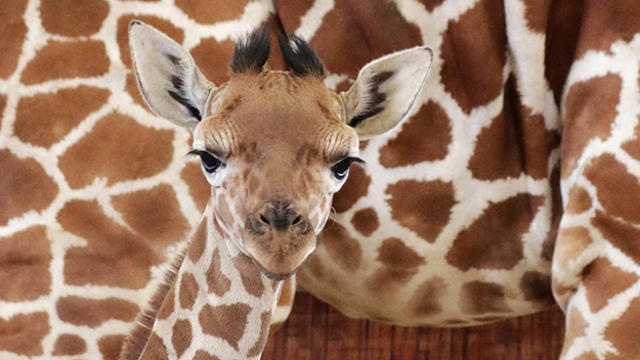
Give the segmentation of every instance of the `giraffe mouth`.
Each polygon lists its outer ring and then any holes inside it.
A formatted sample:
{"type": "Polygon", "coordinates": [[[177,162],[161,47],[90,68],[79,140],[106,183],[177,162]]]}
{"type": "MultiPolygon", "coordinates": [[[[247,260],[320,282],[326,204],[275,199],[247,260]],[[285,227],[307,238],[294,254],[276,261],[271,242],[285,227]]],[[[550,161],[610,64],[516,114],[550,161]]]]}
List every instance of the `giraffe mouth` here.
{"type": "Polygon", "coordinates": [[[255,259],[253,257],[251,258],[253,262],[267,278],[274,281],[278,281],[285,280],[293,276],[297,272],[300,267],[301,266],[299,266],[292,271],[288,273],[274,273],[268,270],[263,266],[255,259]]]}
{"type": "Polygon", "coordinates": [[[278,281],[285,280],[291,277],[295,274],[296,271],[286,274],[274,274],[270,272],[263,269],[262,272],[265,276],[271,280],[278,281]]]}

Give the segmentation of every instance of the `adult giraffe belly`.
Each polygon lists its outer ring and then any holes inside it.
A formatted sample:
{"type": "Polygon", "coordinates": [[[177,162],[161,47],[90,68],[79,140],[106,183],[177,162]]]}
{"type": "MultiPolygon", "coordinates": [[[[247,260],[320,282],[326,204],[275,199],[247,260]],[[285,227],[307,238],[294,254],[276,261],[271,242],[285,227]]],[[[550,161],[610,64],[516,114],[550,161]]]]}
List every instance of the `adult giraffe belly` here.
{"type": "Polygon", "coordinates": [[[459,326],[479,324],[503,318],[527,314],[541,310],[553,304],[550,285],[550,262],[559,214],[557,193],[552,194],[552,188],[557,189],[557,172],[549,168],[550,176],[536,179],[524,171],[516,176],[490,181],[479,179],[472,166],[454,166],[457,160],[455,154],[435,162],[426,162],[410,167],[386,168],[374,159],[383,159],[385,143],[369,142],[361,153],[368,162],[368,171],[357,169],[353,171],[349,182],[333,202],[337,213],[320,235],[318,248],[298,274],[299,284],[315,296],[327,302],[349,316],[369,318],[405,326],[459,326]]]}

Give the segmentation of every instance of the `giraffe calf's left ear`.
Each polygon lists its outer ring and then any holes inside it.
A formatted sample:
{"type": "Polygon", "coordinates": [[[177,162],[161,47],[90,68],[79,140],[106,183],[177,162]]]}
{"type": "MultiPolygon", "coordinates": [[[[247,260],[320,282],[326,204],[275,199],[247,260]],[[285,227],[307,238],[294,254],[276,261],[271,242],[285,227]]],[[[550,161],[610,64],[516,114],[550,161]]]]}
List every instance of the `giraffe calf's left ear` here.
{"type": "Polygon", "coordinates": [[[392,129],[406,118],[419,97],[434,57],[431,48],[420,46],[390,54],[374,60],[361,69],[355,82],[349,90],[340,94],[346,114],[346,122],[355,129],[361,139],[365,139],[382,134],[392,129]]]}

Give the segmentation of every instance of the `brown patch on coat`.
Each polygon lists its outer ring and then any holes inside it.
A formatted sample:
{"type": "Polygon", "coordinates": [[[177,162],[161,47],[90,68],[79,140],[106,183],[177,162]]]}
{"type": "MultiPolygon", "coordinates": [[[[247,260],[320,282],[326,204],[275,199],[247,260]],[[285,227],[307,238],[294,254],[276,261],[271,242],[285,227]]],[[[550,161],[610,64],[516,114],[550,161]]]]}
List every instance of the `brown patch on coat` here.
{"type": "Polygon", "coordinates": [[[587,228],[583,227],[571,227],[560,229],[557,243],[555,249],[554,258],[561,267],[566,267],[569,262],[577,258],[593,241],[587,228]]]}
{"type": "Polygon", "coordinates": [[[425,260],[412,249],[407,246],[398,238],[389,238],[384,240],[377,250],[378,254],[376,261],[380,262],[383,266],[378,269],[367,281],[367,286],[373,291],[391,288],[406,284],[418,271],[418,267],[424,264],[425,260]]]}
{"type": "Polygon", "coordinates": [[[376,230],[377,230],[380,224],[376,213],[375,208],[369,207],[358,211],[352,216],[351,222],[355,229],[365,236],[369,236],[376,230]]]}
{"type": "Polygon", "coordinates": [[[502,112],[493,120],[489,126],[482,129],[477,139],[474,152],[468,165],[474,177],[483,180],[493,180],[501,178],[514,178],[519,176],[522,171],[536,179],[543,179],[548,177],[548,159],[551,151],[559,145],[559,135],[547,130],[545,126],[544,117],[540,114],[533,115],[531,110],[521,105],[515,76],[511,73],[505,85],[502,112]]]}
{"type": "Polygon", "coordinates": [[[0,79],[7,79],[16,69],[22,50],[22,46],[26,36],[27,31],[27,27],[24,21],[24,14],[28,0],[15,0],[13,1],[4,1],[0,2],[0,35],[0,55],[0,79]]]}
{"type": "Polygon", "coordinates": [[[5,351],[21,355],[32,356],[43,355],[42,341],[51,329],[49,324],[48,315],[45,311],[26,314],[19,314],[12,317],[7,320],[0,318],[0,347],[0,351],[5,351]]]}
{"type": "MultiPolygon", "coordinates": [[[[308,39],[311,45],[321,57],[330,72],[340,74],[356,75],[361,67],[371,60],[389,53],[422,44],[422,40],[419,28],[415,25],[407,22],[399,11],[395,3],[386,1],[371,1],[345,0],[335,2],[333,8],[323,17],[322,22],[312,39],[308,39]]],[[[278,11],[279,17],[283,22],[284,27],[289,31],[295,30],[294,22],[299,22],[299,17],[291,17],[287,11],[287,6],[281,6],[283,2],[279,2],[278,11]]]]}
{"type": "Polygon", "coordinates": [[[56,339],[54,347],[53,355],[59,356],[68,355],[79,355],[85,353],[87,349],[85,341],[80,337],[76,335],[72,334],[62,334],[56,339]]]}
{"type": "Polygon", "coordinates": [[[189,194],[194,201],[199,211],[204,212],[211,195],[211,187],[203,175],[201,169],[199,162],[188,162],[183,169],[180,174],[181,179],[189,186],[189,194]]]}
{"type": "Polygon", "coordinates": [[[262,280],[263,275],[259,268],[253,262],[249,257],[243,254],[240,254],[232,259],[234,264],[240,275],[244,288],[248,293],[257,297],[261,297],[265,290],[262,280]]]}
{"type": "Polygon", "coordinates": [[[395,138],[388,141],[386,145],[381,148],[379,162],[385,167],[390,168],[417,164],[428,161],[432,161],[444,159],[448,153],[448,147],[452,140],[450,120],[445,111],[436,102],[430,101],[421,107],[419,111],[407,121],[404,122],[401,130],[395,138]]]}
{"type": "Polygon", "coordinates": [[[29,97],[22,97],[17,106],[16,120],[14,124],[14,133],[20,140],[37,146],[48,147],[61,140],[83,120],[90,114],[104,105],[110,96],[109,90],[82,85],[75,88],[69,88],[61,89],[53,93],[42,93],[29,97]]]}
{"type": "Polygon", "coordinates": [[[566,209],[567,213],[572,214],[579,214],[584,212],[588,210],[592,207],[592,200],[588,192],[581,186],[576,185],[571,188],[568,198],[568,203],[566,209]]]}
{"type": "Polygon", "coordinates": [[[539,33],[544,34],[547,26],[547,20],[549,16],[549,9],[551,5],[552,1],[550,0],[535,0],[533,1],[527,1],[523,2],[525,9],[525,18],[527,22],[527,26],[531,31],[539,33]]]}
{"type": "Polygon", "coordinates": [[[378,254],[376,260],[386,266],[397,268],[414,268],[419,266],[425,264],[424,258],[416,253],[414,250],[404,244],[400,239],[392,237],[384,240],[377,250],[378,254]]]}
{"type": "Polygon", "coordinates": [[[640,123],[635,127],[634,134],[634,138],[629,140],[622,144],[621,148],[627,152],[630,155],[636,159],[640,160],[640,123]]]}
{"type": "Polygon", "coordinates": [[[461,308],[464,313],[477,315],[492,312],[508,312],[509,310],[506,303],[503,287],[497,284],[477,281],[473,281],[464,284],[461,289],[461,308]]]}
{"type": "Polygon", "coordinates": [[[431,316],[439,313],[443,310],[440,301],[446,290],[447,286],[446,282],[442,277],[435,276],[422,283],[411,297],[408,303],[408,307],[413,314],[417,316],[431,316]]]}
{"type": "Polygon", "coordinates": [[[523,294],[525,300],[535,302],[553,304],[553,296],[551,290],[551,276],[535,271],[528,271],[523,276],[520,281],[519,287],[523,294]]]}
{"type": "Polygon", "coordinates": [[[131,20],[136,19],[154,27],[170,38],[174,40],[180,45],[184,39],[184,31],[174,25],[170,21],[149,15],[124,15],[118,18],[116,39],[120,50],[120,56],[123,63],[127,68],[131,69],[132,65],[130,52],[128,31],[128,27],[131,20]]]}
{"type": "Polygon", "coordinates": [[[219,297],[221,297],[230,289],[231,283],[230,279],[221,272],[221,263],[220,259],[219,250],[215,249],[212,256],[211,264],[205,275],[207,280],[208,288],[208,292],[213,292],[219,297]]]}
{"type": "Polygon", "coordinates": [[[622,292],[638,281],[638,277],[615,266],[606,258],[597,258],[586,267],[582,274],[582,283],[586,289],[586,295],[591,311],[595,313],[602,309],[612,297],[622,292]]]}
{"type": "Polygon", "coordinates": [[[114,112],[99,120],[91,131],[79,141],[69,148],[59,159],[59,166],[71,188],[77,189],[91,184],[96,178],[105,177],[109,185],[121,181],[138,179],[152,176],[167,168],[172,159],[173,139],[173,131],[167,130],[156,130],[141,125],[130,117],[114,112]]]}
{"type": "Polygon", "coordinates": [[[616,160],[614,156],[610,154],[604,154],[592,160],[584,172],[585,177],[597,188],[597,198],[608,215],[621,218],[632,223],[636,224],[640,223],[640,208],[636,202],[629,199],[640,199],[640,184],[637,177],[628,172],[625,165],[616,160]]]}
{"type": "Polygon", "coordinates": [[[133,289],[143,288],[151,278],[151,266],[160,264],[164,259],[161,251],[155,252],[151,243],[154,239],[148,239],[138,236],[116,223],[105,214],[99,204],[94,201],[73,200],[67,203],[57,216],[57,221],[67,231],[86,240],[86,246],[73,247],[66,251],[64,262],[64,280],[66,284],[82,286],[87,285],[103,285],[133,289]]]}
{"type": "Polygon", "coordinates": [[[6,225],[10,219],[23,214],[28,211],[40,211],[48,207],[58,194],[58,187],[54,181],[49,177],[43,168],[36,160],[30,159],[20,159],[12,154],[9,150],[0,150],[0,169],[3,169],[3,174],[0,178],[0,219],[0,225],[6,225]]]}
{"type": "Polygon", "coordinates": [[[449,182],[432,181],[401,180],[394,184],[389,185],[384,193],[391,196],[387,201],[391,209],[392,218],[403,226],[413,231],[423,239],[430,243],[434,242],[449,220],[452,208],[456,203],[453,185],[449,182]]]}
{"type": "Polygon", "coordinates": [[[548,261],[552,261],[554,251],[561,219],[564,212],[560,187],[560,168],[559,163],[556,163],[552,171],[549,179],[549,183],[551,195],[547,200],[551,202],[551,216],[549,229],[547,236],[542,245],[542,249],[541,254],[542,258],[548,261]]]}
{"type": "Polygon", "coordinates": [[[497,203],[491,202],[478,219],[473,222],[470,226],[459,233],[446,256],[447,262],[463,271],[467,271],[472,268],[479,269],[510,269],[517,265],[523,258],[523,250],[522,237],[529,229],[531,222],[539,208],[544,202],[544,198],[540,196],[532,196],[526,193],[522,193],[497,203]]]}
{"type": "Polygon", "coordinates": [[[158,310],[158,319],[167,319],[173,312],[175,308],[175,286],[172,286],[168,292],[166,293],[166,297],[164,298],[162,303],[158,310]]]}
{"type": "Polygon", "coordinates": [[[234,348],[238,351],[238,343],[244,333],[247,323],[247,317],[251,310],[249,306],[239,302],[238,304],[213,306],[206,304],[200,312],[198,317],[203,333],[220,338],[228,342],[234,348]]]}
{"type": "Polygon", "coordinates": [[[192,329],[191,325],[189,321],[184,319],[178,319],[175,323],[172,329],[172,335],[171,339],[173,347],[175,349],[178,359],[188,349],[191,343],[192,339],[192,329]]]}
{"type": "Polygon", "coordinates": [[[339,213],[345,212],[351,208],[360,198],[366,196],[368,192],[368,188],[371,182],[371,178],[367,175],[362,167],[358,166],[352,166],[349,172],[349,176],[346,182],[340,191],[333,197],[333,208],[339,213]]]}
{"type": "Polygon", "coordinates": [[[451,95],[465,113],[469,114],[473,108],[487,104],[498,96],[502,89],[502,73],[505,62],[506,43],[505,24],[505,16],[502,2],[489,0],[481,0],[474,7],[463,14],[455,21],[450,21],[446,30],[443,34],[440,54],[442,61],[441,76],[445,91],[451,95]]]}
{"type": "Polygon", "coordinates": [[[219,358],[206,352],[202,350],[198,350],[195,355],[193,359],[194,360],[220,360],[219,358]]]}
{"type": "Polygon", "coordinates": [[[178,296],[181,307],[185,309],[191,309],[195,301],[200,290],[198,285],[193,274],[189,273],[183,273],[181,277],[180,286],[178,296]]]}
{"type": "Polygon", "coordinates": [[[318,237],[318,244],[324,247],[332,260],[342,268],[349,271],[354,271],[359,268],[362,260],[362,249],[359,242],[350,236],[346,228],[330,219],[323,230],[318,237]]]}
{"type": "Polygon", "coordinates": [[[565,179],[577,166],[578,161],[589,141],[596,138],[604,140],[610,136],[612,124],[617,114],[616,108],[618,104],[622,81],[618,75],[610,74],[573,84],[566,95],[562,142],[562,175],[565,179]]]}
{"type": "Polygon", "coordinates": [[[101,337],[98,341],[98,348],[103,357],[103,360],[119,360],[120,352],[125,340],[125,335],[108,335],[101,337]]]}
{"type": "Polygon", "coordinates": [[[140,356],[140,360],[168,360],[167,350],[161,338],[156,334],[152,333],[141,357],[140,356]]]}
{"type": "Polygon", "coordinates": [[[267,311],[261,314],[261,323],[260,332],[258,338],[256,342],[248,352],[246,357],[252,357],[260,355],[264,349],[269,331],[269,327],[271,319],[271,312],[267,311]]]}
{"type": "Polygon", "coordinates": [[[640,30],[640,24],[637,20],[640,16],[640,2],[633,0],[618,0],[615,5],[598,2],[585,2],[580,26],[581,30],[580,37],[576,51],[576,58],[581,58],[588,50],[603,51],[609,54],[612,45],[617,41],[626,42],[630,42],[640,30]]]}
{"type": "Polygon", "coordinates": [[[58,316],[62,321],[76,325],[94,328],[109,320],[114,319],[128,322],[133,321],[140,310],[138,306],[131,302],[117,298],[109,298],[102,300],[98,300],[73,296],[66,296],[58,299],[56,303],[56,309],[58,316]]]}
{"type": "Polygon", "coordinates": [[[607,241],[637,262],[640,262],[640,230],[630,224],[617,220],[609,214],[601,211],[597,211],[595,217],[592,218],[591,223],[594,226],[599,230],[607,241]]]}
{"type": "Polygon", "coordinates": [[[42,0],[40,7],[40,17],[45,31],[54,34],[65,36],[89,36],[99,31],[105,18],[107,17],[109,10],[109,4],[103,0],[89,0],[80,2],[73,0],[42,0]]]}
{"type": "Polygon", "coordinates": [[[0,281],[0,300],[8,302],[14,302],[34,300],[49,293],[51,285],[51,276],[49,270],[52,255],[44,226],[34,226],[8,237],[0,238],[0,281]]]}
{"type": "MultiPolygon", "coordinates": [[[[234,49],[235,45],[231,40],[227,40],[219,42],[214,38],[202,39],[198,45],[190,51],[198,67],[206,78],[215,84],[219,85],[227,81],[230,75],[228,64],[234,49]]],[[[217,7],[211,6],[206,6],[207,9],[214,9],[217,7]]]]}
{"type": "Polygon", "coordinates": [[[24,84],[28,85],[40,83],[51,80],[94,77],[103,75],[108,72],[110,62],[103,42],[95,40],[59,41],[55,40],[49,40],[47,44],[37,52],[34,58],[27,64],[20,81],[24,84]]]}
{"type": "MultiPolygon", "coordinates": [[[[549,84],[553,92],[556,104],[560,107],[562,94],[567,77],[575,58],[575,52],[580,34],[581,27],[580,27],[584,3],[581,1],[553,1],[550,5],[547,15],[548,16],[546,28],[545,47],[545,77],[549,84]]],[[[539,9],[534,3],[531,8],[539,9]]],[[[528,1],[525,3],[532,3],[528,1]]]]}
{"type": "Polygon", "coordinates": [[[431,12],[436,8],[441,5],[444,1],[445,0],[419,0],[420,3],[424,5],[427,10],[427,11],[431,12]]]}
{"type": "MultiPolygon", "coordinates": [[[[535,179],[544,179],[549,177],[549,164],[548,162],[551,152],[560,146],[561,136],[559,132],[554,130],[547,130],[544,118],[542,114],[537,114],[533,115],[531,110],[525,106],[518,105],[522,110],[521,118],[522,126],[522,130],[520,140],[523,152],[521,160],[525,173],[535,179]]],[[[556,183],[550,181],[553,186],[559,184],[559,177],[556,183]]],[[[520,101],[519,96],[512,101],[520,101]]],[[[515,92],[510,95],[516,96],[515,92]]]]}
{"type": "Polygon", "coordinates": [[[208,234],[207,226],[207,222],[204,218],[200,223],[197,229],[193,235],[190,241],[189,246],[187,252],[189,258],[194,264],[197,263],[203,254],[206,247],[207,240],[208,234]]]}
{"type": "Polygon", "coordinates": [[[112,197],[112,204],[116,210],[120,212],[127,223],[135,232],[145,238],[151,239],[163,248],[166,246],[176,243],[184,239],[190,227],[184,216],[176,197],[176,193],[170,185],[166,184],[162,184],[147,190],[142,190],[112,197]]]}
{"type": "Polygon", "coordinates": [[[175,5],[179,8],[189,17],[199,23],[208,25],[239,18],[244,12],[244,10],[249,1],[247,0],[216,3],[215,6],[208,0],[176,0],[175,5]]]}
{"type": "Polygon", "coordinates": [[[615,320],[611,321],[604,331],[604,336],[619,351],[616,355],[611,354],[607,358],[618,360],[628,359],[632,359],[640,354],[640,342],[635,335],[640,333],[640,323],[638,320],[640,317],[640,298],[636,298],[631,301],[626,310],[620,317],[615,320]]]}

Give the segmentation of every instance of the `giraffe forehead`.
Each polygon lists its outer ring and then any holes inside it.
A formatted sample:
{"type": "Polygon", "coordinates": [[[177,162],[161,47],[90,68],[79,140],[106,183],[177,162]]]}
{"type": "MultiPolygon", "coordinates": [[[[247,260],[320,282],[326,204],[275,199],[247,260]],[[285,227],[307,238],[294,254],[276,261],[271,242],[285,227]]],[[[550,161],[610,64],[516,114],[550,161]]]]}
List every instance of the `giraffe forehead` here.
{"type": "Polygon", "coordinates": [[[249,75],[235,75],[221,90],[211,116],[201,122],[195,133],[196,140],[208,147],[227,153],[250,151],[264,153],[275,152],[282,156],[289,154],[298,158],[316,154],[326,158],[333,158],[337,154],[350,154],[357,153],[358,141],[355,131],[342,121],[342,105],[337,95],[326,87],[319,79],[308,77],[297,77],[285,72],[270,71],[265,73],[249,75]]]}

